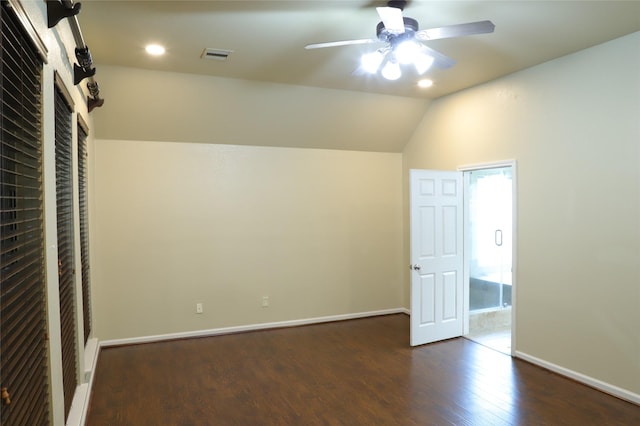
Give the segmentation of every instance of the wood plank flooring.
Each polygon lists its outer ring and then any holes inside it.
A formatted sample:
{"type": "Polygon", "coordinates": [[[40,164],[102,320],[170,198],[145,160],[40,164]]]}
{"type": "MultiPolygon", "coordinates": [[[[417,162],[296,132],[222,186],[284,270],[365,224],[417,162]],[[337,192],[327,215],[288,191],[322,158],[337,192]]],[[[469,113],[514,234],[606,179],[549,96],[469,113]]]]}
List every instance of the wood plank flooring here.
{"type": "Polygon", "coordinates": [[[98,361],[87,420],[89,426],[118,425],[433,425],[640,425],[640,407],[462,338],[411,348],[409,344],[409,317],[399,314],[310,326],[103,349],[98,361]]]}

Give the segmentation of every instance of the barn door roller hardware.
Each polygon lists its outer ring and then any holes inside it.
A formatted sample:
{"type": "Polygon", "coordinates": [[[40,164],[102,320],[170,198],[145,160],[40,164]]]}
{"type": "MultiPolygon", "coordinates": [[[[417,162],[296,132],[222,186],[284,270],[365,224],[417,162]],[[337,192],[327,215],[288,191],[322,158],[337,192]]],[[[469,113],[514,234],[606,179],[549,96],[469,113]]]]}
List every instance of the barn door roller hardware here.
{"type": "Polygon", "coordinates": [[[77,15],[80,11],[81,7],[80,3],[75,4],[70,7],[63,5],[59,0],[54,0],[52,1],[47,1],[47,9],[48,27],[51,28],[55,26],[62,19],[77,15]]]}
{"type": "Polygon", "coordinates": [[[78,64],[74,64],[74,84],[77,85],[86,78],[88,78],[87,87],[89,94],[87,99],[88,111],[90,112],[96,107],[101,107],[104,103],[104,99],[99,98],[99,87],[93,76],[95,75],[96,70],[92,63],[92,58],[88,47],[85,43],[82,35],[76,15],[80,12],[81,4],[79,3],[74,4],[72,0],[46,0],[47,8],[48,27],[52,28],[61,20],[65,18],[69,18],[70,25],[74,38],[76,44],[75,53],[78,64]]]}

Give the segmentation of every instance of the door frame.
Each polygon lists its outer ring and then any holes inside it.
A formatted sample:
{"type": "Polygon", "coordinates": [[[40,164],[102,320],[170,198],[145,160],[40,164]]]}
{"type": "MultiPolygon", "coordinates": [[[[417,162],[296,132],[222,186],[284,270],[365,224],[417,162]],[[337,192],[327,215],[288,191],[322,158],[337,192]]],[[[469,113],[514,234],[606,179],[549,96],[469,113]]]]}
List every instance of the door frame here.
{"type": "Polygon", "coordinates": [[[469,172],[488,169],[498,168],[511,167],[512,177],[512,290],[511,325],[511,356],[515,356],[516,350],[516,320],[517,298],[517,228],[517,163],[515,159],[458,166],[457,170],[463,173],[463,191],[464,195],[463,199],[464,217],[463,229],[464,239],[464,265],[463,278],[464,282],[463,315],[463,335],[469,334],[469,296],[470,292],[469,283],[470,235],[469,228],[469,172]]]}

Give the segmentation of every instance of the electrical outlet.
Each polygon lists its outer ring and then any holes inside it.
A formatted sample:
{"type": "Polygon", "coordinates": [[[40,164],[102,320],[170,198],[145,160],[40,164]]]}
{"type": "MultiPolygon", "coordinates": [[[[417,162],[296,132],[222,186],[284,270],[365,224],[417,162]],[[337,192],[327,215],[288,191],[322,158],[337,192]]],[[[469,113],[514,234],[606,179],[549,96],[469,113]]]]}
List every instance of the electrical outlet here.
{"type": "Polygon", "coordinates": [[[203,312],[203,304],[201,303],[197,303],[196,306],[196,314],[202,314],[203,312]]]}
{"type": "Polygon", "coordinates": [[[262,299],[262,307],[265,308],[269,306],[269,296],[263,296],[262,299]]]}

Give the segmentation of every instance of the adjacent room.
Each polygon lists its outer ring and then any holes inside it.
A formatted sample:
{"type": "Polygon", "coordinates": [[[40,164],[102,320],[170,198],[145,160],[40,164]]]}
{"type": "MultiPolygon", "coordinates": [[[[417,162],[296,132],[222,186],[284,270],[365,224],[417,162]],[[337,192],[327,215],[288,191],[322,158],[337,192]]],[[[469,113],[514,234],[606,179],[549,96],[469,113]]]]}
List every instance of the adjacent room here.
{"type": "Polygon", "coordinates": [[[2,2],[2,162],[1,423],[7,425],[204,424],[551,424],[562,415],[574,423],[631,424],[640,419],[640,1],[94,1],[10,1],[2,2]],[[401,60],[403,41],[413,45],[411,60],[401,60]]]}

